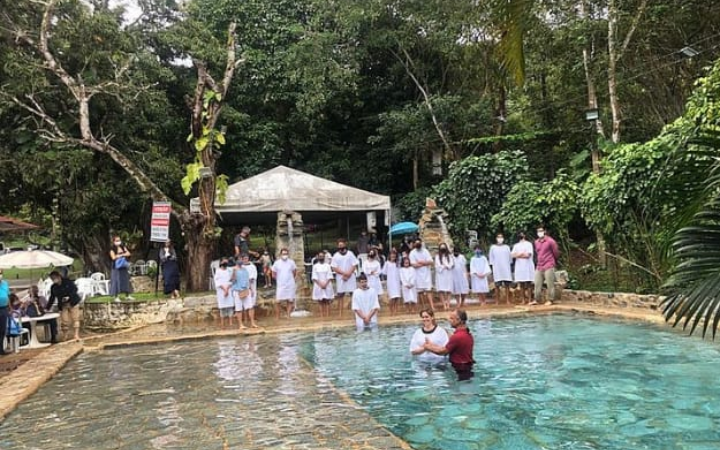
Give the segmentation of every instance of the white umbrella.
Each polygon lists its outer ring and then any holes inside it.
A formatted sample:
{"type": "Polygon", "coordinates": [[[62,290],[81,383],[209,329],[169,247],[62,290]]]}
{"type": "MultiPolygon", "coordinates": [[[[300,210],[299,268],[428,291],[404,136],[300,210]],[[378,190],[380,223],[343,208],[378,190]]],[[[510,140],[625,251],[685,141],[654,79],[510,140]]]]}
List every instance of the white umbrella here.
{"type": "Polygon", "coordinates": [[[5,269],[13,268],[24,269],[46,268],[52,266],[56,267],[69,266],[73,264],[74,259],[65,255],[53,251],[37,250],[30,250],[26,251],[16,251],[0,256],[0,268],[5,269]]]}

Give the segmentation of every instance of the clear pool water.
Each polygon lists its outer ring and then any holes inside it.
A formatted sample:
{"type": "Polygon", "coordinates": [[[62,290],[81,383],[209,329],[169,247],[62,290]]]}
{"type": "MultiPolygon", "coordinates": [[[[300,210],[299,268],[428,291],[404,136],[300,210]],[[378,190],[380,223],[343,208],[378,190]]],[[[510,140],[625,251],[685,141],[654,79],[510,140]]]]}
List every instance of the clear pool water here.
{"type": "Polygon", "coordinates": [[[475,377],[469,382],[458,382],[453,371],[416,364],[408,353],[408,343],[417,326],[385,327],[376,332],[357,333],[350,330],[190,342],[115,350],[81,356],[0,424],[1,450],[73,448],[87,449],[212,448],[251,448],[320,448],[307,444],[284,444],[282,438],[356,419],[335,397],[335,388],[346,393],[375,419],[419,450],[509,449],[720,449],[720,348],[714,344],[651,325],[574,316],[535,316],[526,318],[473,321],[470,326],[475,338],[475,377]]]}

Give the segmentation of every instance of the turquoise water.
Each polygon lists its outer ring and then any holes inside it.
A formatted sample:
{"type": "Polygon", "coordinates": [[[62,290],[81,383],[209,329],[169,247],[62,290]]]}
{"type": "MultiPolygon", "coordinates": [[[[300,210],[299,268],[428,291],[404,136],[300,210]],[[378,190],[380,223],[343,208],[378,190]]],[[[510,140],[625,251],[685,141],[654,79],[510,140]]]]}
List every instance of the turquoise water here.
{"type": "Polygon", "coordinates": [[[415,328],[391,328],[350,337],[345,333],[324,333],[302,347],[302,354],[339,388],[346,391],[384,425],[418,449],[720,449],[720,350],[716,345],[650,325],[567,316],[536,316],[531,318],[475,321],[469,325],[475,338],[475,378],[468,382],[457,382],[454,371],[429,368],[412,362],[406,346],[415,328]]]}
{"type": "Polygon", "coordinates": [[[373,433],[373,422],[341,400],[337,390],[347,393],[365,411],[418,450],[509,449],[720,449],[720,348],[714,344],[651,325],[574,316],[536,316],[524,318],[472,321],[470,326],[475,338],[475,378],[459,383],[453,370],[423,366],[413,361],[407,348],[416,326],[395,326],[358,334],[350,330],[232,338],[126,348],[79,356],[0,424],[0,449],[182,449],[349,448],[356,435],[362,440],[373,433]]]}

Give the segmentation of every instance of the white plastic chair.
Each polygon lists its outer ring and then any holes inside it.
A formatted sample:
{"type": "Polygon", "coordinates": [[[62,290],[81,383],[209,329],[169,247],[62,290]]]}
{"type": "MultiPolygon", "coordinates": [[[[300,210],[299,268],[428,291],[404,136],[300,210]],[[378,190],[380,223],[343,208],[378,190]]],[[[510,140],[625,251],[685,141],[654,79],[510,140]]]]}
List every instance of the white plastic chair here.
{"type": "Polygon", "coordinates": [[[109,291],[110,280],[107,280],[105,274],[100,272],[95,273],[91,274],[90,278],[93,282],[93,288],[94,290],[93,295],[108,295],[109,291]]]}
{"type": "Polygon", "coordinates": [[[147,269],[146,262],[143,260],[138,260],[134,262],[135,274],[138,275],[144,275],[147,273],[147,269]]]}
{"type": "Polygon", "coordinates": [[[91,273],[90,278],[93,280],[97,281],[101,281],[106,280],[106,277],[104,273],[98,272],[96,272],[92,274],[91,273]]]}
{"type": "Polygon", "coordinates": [[[220,260],[215,260],[213,261],[212,261],[210,266],[211,270],[211,275],[209,279],[209,290],[215,290],[214,277],[215,274],[217,270],[220,266],[220,260]]]}
{"type": "Polygon", "coordinates": [[[96,291],[95,286],[95,282],[90,278],[80,278],[75,281],[78,291],[79,296],[80,294],[82,304],[88,296],[92,297],[96,291]]]}
{"type": "Polygon", "coordinates": [[[47,299],[50,296],[52,284],[53,284],[52,279],[49,278],[44,280],[40,280],[38,283],[38,288],[39,294],[47,299]]]}

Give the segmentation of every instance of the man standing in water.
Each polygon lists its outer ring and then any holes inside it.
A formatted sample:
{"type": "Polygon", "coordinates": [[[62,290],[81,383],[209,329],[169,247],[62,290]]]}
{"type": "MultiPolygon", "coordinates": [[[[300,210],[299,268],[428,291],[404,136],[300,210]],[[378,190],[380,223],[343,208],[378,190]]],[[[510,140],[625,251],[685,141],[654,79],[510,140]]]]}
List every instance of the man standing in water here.
{"type": "Polygon", "coordinates": [[[458,375],[460,381],[471,379],[474,375],[472,371],[474,361],[473,357],[474,339],[467,326],[467,314],[465,310],[458,309],[453,311],[449,315],[449,319],[451,326],[456,330],[445,346],[441,346],[434,344],[427,338],[424,347],[426,350],[439,355],[449,355],[449,360],[458,375]]]}

